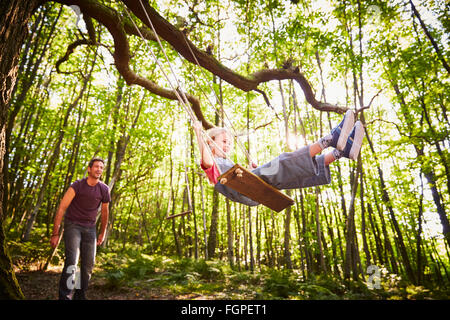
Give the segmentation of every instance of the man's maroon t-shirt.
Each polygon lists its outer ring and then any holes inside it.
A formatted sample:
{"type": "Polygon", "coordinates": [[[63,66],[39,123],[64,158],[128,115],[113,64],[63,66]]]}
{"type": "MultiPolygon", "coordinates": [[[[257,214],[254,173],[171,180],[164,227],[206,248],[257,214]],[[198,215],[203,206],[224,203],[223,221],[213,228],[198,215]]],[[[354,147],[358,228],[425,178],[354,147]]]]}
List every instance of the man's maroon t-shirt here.
{"type": "Polygon", "coordinates": [[[111,201],[110,196],[109,189],[107,185],[100,181],[94,186],[90,186],[87,182],[87,178],[86,178],[75,181],[71,186],[75,192],[75,196],[68,208],[66,212],[66,219],[72,222],[83,226],[90,227],[96,226],[95,225],[97,213],[101,203],[107,203],[111,201]]]}

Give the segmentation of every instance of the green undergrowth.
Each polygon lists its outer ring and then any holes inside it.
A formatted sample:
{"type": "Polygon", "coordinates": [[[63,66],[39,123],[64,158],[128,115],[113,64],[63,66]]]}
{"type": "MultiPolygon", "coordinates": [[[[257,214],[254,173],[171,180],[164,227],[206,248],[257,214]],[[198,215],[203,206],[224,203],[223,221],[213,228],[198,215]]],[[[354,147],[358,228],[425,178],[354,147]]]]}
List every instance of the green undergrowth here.
{"type": "MultiPolygon", "coordinates": [[[[134,292],[164,292],[162,298],[193,299],[246,299],[271,300],[280,299],[303,300],[320,300],[395,299],[450,299],[450,290],[448,284],[444,282],[440,285],[416,286],[404,280],[399,276],[382,269],[379,289],[369,289],[366,283],[362,281],[344,282],[341,278],[334,275],[313,274],[305,278],[299,270],[277,269],[265,267],[255,267],[254,271],[231,268],[227,261],[171,257],[149,253],[145,248],[128,247],[124,250],[115,248],[98,248],[94,276],[102,289],[119,292],[124,289],[130,289],[134,292]]],[[[48,258],[50,251],[43,239],[29,242],[9,241],[9,248],[16,270],[26,271],[36,267],[42,268],[48,258]]],[[[63,254],[60,249],[50,263],[54,265],[63,265],[63,254]]]]}
{"type": "Polygon", "coordinates": [[[276,269],[263,268],[253,271],[239,271],[232,269],[226,261],[170,257],[158,255],[151,255],[132,250],[117,252],[100,252],[97,258],[97,265],[96,276],[103,278],[103,286],[109,290],[119,290],[125,287],[141,290],[162,289],[173,296],[196,297],[212,299],[255,299],[268,300],[281,299],[304,300],[373,299],[450,299],[450,290],[443,288],[436,288],[432,290],[421,286],[416,286],[403,282],[399,277],[392,275],[383,275],[378,289],[369,289],[365,282],[355,281],[344,283],[341,279],[334,276],[314,275],[305,280],[298,270],[276,269]]]}

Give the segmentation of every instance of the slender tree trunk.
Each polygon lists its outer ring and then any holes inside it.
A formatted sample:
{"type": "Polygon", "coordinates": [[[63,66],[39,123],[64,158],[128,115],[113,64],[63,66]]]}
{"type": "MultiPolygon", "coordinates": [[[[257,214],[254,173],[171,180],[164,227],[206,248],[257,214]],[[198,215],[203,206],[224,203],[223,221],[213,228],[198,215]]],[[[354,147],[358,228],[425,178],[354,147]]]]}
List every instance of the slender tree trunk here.
{"type": "Polygon", "coordinates": [[[312,271],[312,260],[309,243],[309,239],[307,225],[308,227],[307,220],[307,214],[304,205],[304,201],[303,190],[300,190],[300,201],[301,207],[302,229],[302,235],[304,251],[305,252],[306,266],[307,276],[311,275],[312,271]]]}
{"type": "MultiPolygon", "coordinates": [[[[116,100],[111,112],[113,120],[112,127],[112,134],[109,143],[110,144],[109,149],[107,160],[108,165],[113,163],[114,150],[116,143],[116,139],[117,123],[119,119],[119,114],[123,99],[123,89],[125,84],[123,77],[119,76],[117,82],[117,87],[116,100]]],[[[110,185],[111,175],[113,167],[111,164],[106,167],[105,178],[105,183],[110,185]]]]}
{"type": "MultiPolygon", "coordinates": [[[[195,153],[194,148],[195,148],[194,144],[192,131],[190,129],[189,134],[189,142],[190,158],[192,181],[192,188],[190,188],[191,196],[190,201],[190,206],[189,210],[192,210],[192,216],[194,224],[194,241],[195,241],[194,245],[195,259],[197,260],[199,257],[199,242],[198,235],[197,218],[196,203],[195,199],[196,199],[195,187],[196,179],[194,155],[195,153]]],[[[187,177],[187,182],[189,185],[189,180],[187,177]]],[[[186,175],[188,171],[186,167],[186,175]]]]}
{"type": "MultiPolygon", "coordinates": [[[[176,227],[176,219],[171,219],[172,229],[176,250],[178,257],[182,258],[182,248],[179,237],[179,232],[177,232],[176,227]]],[[[174,190],[172,183],[171,186],[171,201],[172,199],[171,208],[171,215],[175,215],[176,203],[176,195],[178,192],[178,185],[176,190],[174,190]]]]}
{"type": "Polygon", "coordinates": [[[378,262],[376,260],[380,261],[379,262],[380,264],[384,264],[383,248],[381,238],[380,232],[378,226],[375,221],[375,219],[373,215],[373,209],[370,203],[367,204],[368,217],[372,231],[372,232],[374,236],[377,256],[377,260],[374,255],[374,264],[378,262]]]}
{"type": "Polygon", "coordinates": [[[363,248],[366,260],[366,265],[370,265],[372,264],[371,259],[372,261],[371,256],[367,239],[366,216],[365,206],[364,202],[364,198],[365,194],[364,195],[363,174],[364,176],[363,171],[361,171],[360,178],[360,191],[361,213],[361,234],[363,242],[363,248]]]}
{"type": "Polygon", "coordinates": [[[250,269],[253,273],[254,269],[254,261],[253,242],[253,238],[252,233],[253,235],[252,226],[252,216],[251,218],[252,212],[251,207],[247,207],[248,215],[248,222],[249,226],[248,230],[249,236],[249,245],[250,263],[250,269]]]}
{"type": "Polygon", "coordinates": [[[215,252],[217,241],[218,224],[219,214],[219,197],[218,193],[214,188],[213,195],[213,201],[210,226],[208,241],[208,259],[211,259],[215,257],[215,252]]]}
{"type": "Polygon", "coordinates": [[[235,259],[238,269],[238,271],[241,271],[240,256],[240,230],[239,223],[240,219],[238,218],[239,212],[237,208],[236,207],[234,211],[235,213],[234,219],[235,223],[235,259]]]}
{"type": "Polygon", "coordinates": [[[241,218],[240,220],[242,225],[243,235],[244,244],[243,249],[243,258],[246,271],[247,269],[248,271],[248,239],[246,223],[247,219],[246,218],[246,212],[245,214],[246,207],[245,207],[242,205],[240,205],[240,214],[241,218]]]}
{"type": "Polygon", "coordinates": [[[200,177],[200,181],[199,181],[201,193],[202,209],[203,228],[204,242],[204,249],[205,259],[208,260],[208,247],[207,230],[206,219],[205,210],[204,193],[202,177],[203,176],[199,175],[200,177]]]}
{"type": "MultiPolygon", "coordinates": [[[[251,207],[247,207],[248,217],[248,228],[249,242],[250,264],[250,269],[253,273],[254,269],[254,264],[253,243],[252,221],[252,212],[251,207]]],[[[251,155],[250,140],[249,136],[250,126],[250,105],[249,96],[247,93],[247,112],[246,116],[247,141],[247,153],[251,155]]],[[[248,158],[247,161],[250,168],[252,164],[250,162],[248,158]]]]}
{"type": "Polygon", "coordinates": [[[418,228],[416,238],[416,250],[417,262],[416,260],[417,266],[417,284],[420,285],[422,284],[423,275],[422,258],[422,254],[421,250],[422,244],[422,231],[423,209],[423,200],[424,196],[423,189],[423,185],[422,174],[420,175],[421,185],[421,192],[419,201],[418,220],[418,228]]]}
{"type": "Polygon", "coordinates": [[[259,269],[261,269],[261,234],[262,230],[260,213],[258,207],[256,209],[256,223],[255,221],[256,229],[256,262],[258,266],[259,269]]]}
{"type": "Polygon", "coordinates": [[[356,177],[353,178],[352,189],[349,211],[346,224],[346,245],[344,269],[344,275],[345,279],[350,279],[351,274],[354,280],[357,280],[359,273],[356,267],[356,263],[357,257],[354,255],[356,243],[355,242],[356,235],[355,222],[355,202],[358,185],[359,165],[356,171],[356,177]]]}
{"type": "Polygon", "coordinates": [[[271,234],[269,230],[266,213],[263,215],[263,219],[265,234],[265,250],[266,254],[265,254],[267,258],[266,259],[266,264],[270,267],[274,266],[273,265],[273,261],[271,245],[271,234]]]}
{"type": "Polygon", "coordinates": [[[427,37],[430,41],[438,57],[442,64],[449,74],[450,74],[450,67],[446,61],[439,48],[437,43],[429,31],[412,1],[413,0],[409,0],[410,5],[414,15],[419,21],[419,22],[427,37]]]}
{"type": "MultiPolygon", "coordinates": [[[[208,258],[210,259],[214,258],[217,240],[218,223],[219,215],[218,209],[219,207],[219,195],[217,191],[213,188],[213,204],[211,216],[211,221],[210,226],[208,244],[207,242],[208,248],[208,258]]],[[[217,112],[215,118],[215,125],[217,126],[219,125],[224,126],[223,119],[223,113],[222,106],[223,108],[222,92],[222,83],[220,78],[219,81],[219,94],[217,103],[221,106],[221,116],[217,112]]],[[[215,84],[218,78],[214,76],[213,79],[213,83],[215,84]]],[[[218,37],[219,41],[220,46],[220,37],[218,37]]]]}
{"type": "Polygon", "coordinates": [[[227,255],[230,266],[232,268],[234,267],[234,263],[233,258],[234,260],[233,253],[233,234],[231,216],[231,208],[229,199],[225,199],[226,203],[227,221],[227,243],[228,247],[227,248],[227,255]]]}
{"type": "Polygon", "coordinates": [[[324,253],[322,245],[322,235],[320,219],[319,201],[319,197],[320,191],[319,187],[315,187],[315,212],[316,232],[317,242],[319,249],[319,263],[320,271],[325,274],[326,274],[326,268],[324,256],[324,253]]]}

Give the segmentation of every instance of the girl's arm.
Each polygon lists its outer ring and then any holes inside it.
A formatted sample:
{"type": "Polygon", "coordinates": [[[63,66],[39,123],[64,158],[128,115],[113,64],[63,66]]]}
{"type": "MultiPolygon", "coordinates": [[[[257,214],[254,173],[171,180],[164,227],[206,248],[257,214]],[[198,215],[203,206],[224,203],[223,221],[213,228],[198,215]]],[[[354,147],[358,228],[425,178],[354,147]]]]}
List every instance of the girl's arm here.
{"type": "Polygon", "coordinates": [[[201,136],[202,125],[200,121],[196,121],[193,126],[197,139],[202,160],[202,163],[205,168],[209,168],[213,166],[214,162],[214,161],[211,156],[207,149],[209,147],[205,145],[204,141],[201,136]]]}

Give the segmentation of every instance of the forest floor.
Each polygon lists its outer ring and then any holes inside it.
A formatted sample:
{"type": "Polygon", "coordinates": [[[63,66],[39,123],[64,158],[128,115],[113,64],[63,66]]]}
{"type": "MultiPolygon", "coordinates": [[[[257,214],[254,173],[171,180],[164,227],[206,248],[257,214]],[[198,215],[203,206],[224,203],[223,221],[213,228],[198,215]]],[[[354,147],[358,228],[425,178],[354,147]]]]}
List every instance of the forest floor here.
{"type": "MultiPolygon", "coordinates": [[[[21,271],[15,274],[26,300],[54,300],[58,299],[58,285],[62,268],[58,267],[51,270],[44,271],[40,270],[30,271],[21,271]]],[[[148,299],[174,299],[175,297],[169,295],[165,295],[161,292],[147,292],[143,293],[131,288],[122,288],[115,290],[106,289],[102,280],[94,276],[90,284],[88,296],[89,300],[125,300],[148,299]]]]}
{"type": "MultiPolygon", "coordinates": [[[[92,277],[87,295],[89,300],[230,300],[274,299],[315,300],[383,300],[392,299],[396,300],[437,299],[450,299],[449,293],[438,290],[434,292],[422,287],[408,286],[403,289],[388,290],[384,289],[376,292],[358,289],[344,290],[337,284],[329,280],[325,283],[310,282],[296,287],[298,292],[291,292],[293,283],[287,283],[288,279],[278,275],[265,278],[263,284],[258,276],[253,276],[247,272],[236,275],[234,280],[217,279],[210,281],[184,281],[183,277],[190,278],[189,274],[180,273],[175,275],[164,272],[158,272],[149,277],[139,277],[118,279],[119,275],[103,269],[96,268],[92,277]],[[165,279],[161,283],[161,277],[165,279]]],[[[22,270],[16,270],[16,276],[26,300],[58,300],[58,284],[63,266],[51,266],[45,271],[36,269],[22,270]]]]}
{"type": "MultiPolygon", "coordinates": [[[[414,285],[397,275],[388,273],[382,268],[378,288],[372,289],[363,280],[346,282],[339,276],[330,273],[324,274],[310,274],[305,280],[305,275],[299,270],[291,270],[280,268],[271,268],[261,265],[256,266],[253,272],[244,265],[231,267],[226,261],[171,257],[153,254],[146,254],[139,250],[132,248],[124,250],[108,250],[100,249],[96,258],[96,265],[89,286],[87,297],[91,300],[284,300],[387,300],[450,299],[450,288],[446,282],[419,286],[414,285]]],[[[54,300],[58,298],[58,284],[62,270],[63,260],[61,253],[55,256],[45,272],[42,268],[48,253],[44,250],[13,244],[11,252],[16,275],[25,298],[29,300],[54,300]]]]}
{"type": "MultiPolygon", "coordinates": [[[[95,272],[89,284],[88,299],[93,300],[193,300],[197,299],[201,300],[218,299],[215,295],[209,295],[192,293],[188,294],[175,294],[164,288],[148,288],[144,290],[136,287],[126,286],[112,289],[108,284],[108,281],[101,277],[96,277],[95,272]]],[[[50,267],[45,271],[42,270],[16,271],[16,276],[26,300],[58,300],[58,285],[62,269],[61,265],[56,267],[50,267]]]]}

